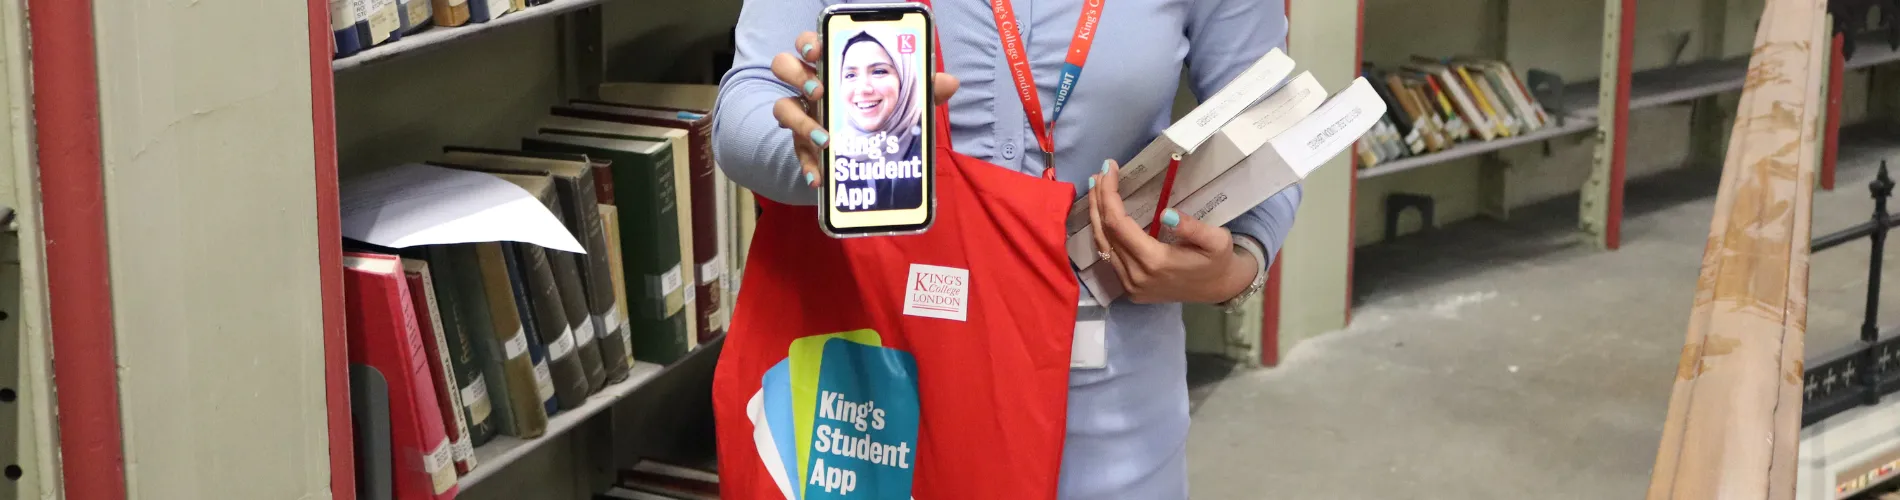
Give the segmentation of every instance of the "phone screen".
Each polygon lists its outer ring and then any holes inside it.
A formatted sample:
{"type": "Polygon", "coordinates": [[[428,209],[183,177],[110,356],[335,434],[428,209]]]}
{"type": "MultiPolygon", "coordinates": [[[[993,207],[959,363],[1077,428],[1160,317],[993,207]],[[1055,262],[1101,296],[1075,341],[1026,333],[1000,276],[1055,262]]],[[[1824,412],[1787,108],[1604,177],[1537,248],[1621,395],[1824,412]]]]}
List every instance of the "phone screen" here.
{"type": "Polygon", "coordinates": [[[929,20],[922,10],[907,10],[892,14],[840,13],[826,17],[826,122],[830,137],[826,157],[827,220],[833,232],[858,233],[923,229],[931,219],[934,172],[931,162],[930,82],[932,73],[929,20]]]}

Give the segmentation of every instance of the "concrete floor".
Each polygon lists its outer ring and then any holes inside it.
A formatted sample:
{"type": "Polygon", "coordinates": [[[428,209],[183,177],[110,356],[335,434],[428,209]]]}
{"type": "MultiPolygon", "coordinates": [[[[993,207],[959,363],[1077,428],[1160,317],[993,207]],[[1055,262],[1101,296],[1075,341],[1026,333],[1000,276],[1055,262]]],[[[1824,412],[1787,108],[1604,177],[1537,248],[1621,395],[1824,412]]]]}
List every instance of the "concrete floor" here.
{"type": "MultiPolygon", "coordinates": [[[[1278,368],[1229,372],[1216,361],[1196,358],[1194,424],[1189,445],[1192,492],[1202,499],[1521,498],[1640,499],[1648,483],[1709,224],[1718,171],[1692,167],[1629,182],[1622,249],[1599,252],[1575,234],[1575,197],[1556,200],[1515,212],[1510,222],[1472,221],[1362,249],[1358,257],[1355,316],[1350,328],[1296,346],[1278,368]]],[[[1868,243],[1864,240],[1814,255],[1811,268],[1807,353],[1811,356],[1844,346],[1857,337],[1865,298],[1868,243]]],[[[1892,173],[1900,177],[1900,134],[1863,132],[1844,138],[1837,187],[1815,195],[1814,235],[1818,236],[1867,220],[1873,208],[1866,188],[1881,157],[1892,157],[1892,173]]],[[[1885,325],[1900,325],[1897,240],[1886,249],[1885,325]]]]}

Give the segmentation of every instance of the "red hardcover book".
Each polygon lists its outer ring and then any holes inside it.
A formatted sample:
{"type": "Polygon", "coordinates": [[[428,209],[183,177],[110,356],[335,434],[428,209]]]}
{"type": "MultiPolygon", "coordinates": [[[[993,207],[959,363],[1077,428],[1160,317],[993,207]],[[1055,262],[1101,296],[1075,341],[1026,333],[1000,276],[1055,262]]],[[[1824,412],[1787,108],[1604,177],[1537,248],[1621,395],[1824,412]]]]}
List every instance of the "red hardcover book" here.
{"type": "Polygon", "coordinates": [[[452,463],[452,453],[435,400],[424,344],[418,325],[400,259],[392,255],[346,251],[343,258],[350,363],[368,365],[379,370],[388,382],[390,397],[391,447],[394,453],[396,498],[402,500],[450,500],[457,495],[457,476],[452,463]]]}
{"type": "Polygon", "coordinates": [[[442,337],[439,312],[432,295],[433,283],[424,262],[416,260],[405,260],[403,264],[406,284],[414,313],[412,317],[423,336],[422,342],[425,352],[425,362],[429,368],[431,391],[442,422],[445,435],[449,442],[457,476],[467,474],[475,467],[472,445],[466,422],[461,413],[462,403],[449,359],[445,354],[447,347],[442,337]]]}

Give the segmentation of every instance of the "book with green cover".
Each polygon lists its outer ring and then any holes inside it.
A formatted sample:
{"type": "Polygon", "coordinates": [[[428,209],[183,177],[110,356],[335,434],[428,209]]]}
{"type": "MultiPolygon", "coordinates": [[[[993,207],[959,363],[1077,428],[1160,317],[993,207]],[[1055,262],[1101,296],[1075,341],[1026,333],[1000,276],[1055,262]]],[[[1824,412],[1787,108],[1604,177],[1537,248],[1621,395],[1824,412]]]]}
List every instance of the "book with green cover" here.
{"type": "Polygon", "coordinates": [[[672,150],[670,143],[601,134],[568,133],[549,131],[524,138],[521,146],[527,150],[574,153],[603,158],[611,162],[625,277],[625,288],[633,325],[632,351],[637,360],[667,365],[681,359],[691,348],[691,333],[685,320],[684,294],[672,150]]]}
{"type": "Polygon", "coordinates": [[[428,245],[405,252],[405,260],[409,254],[417,254],[427,265],[437,307],[456,390],[461,397],[463,417],[470,435],[470,447],[478,447],[489,441],[494,435],[494,403],[486,382],[486,356],[481,346],[470,339],[471,329],[460,289],[464,286],[460,271],[454,264],[447,245],[428,245]]]}

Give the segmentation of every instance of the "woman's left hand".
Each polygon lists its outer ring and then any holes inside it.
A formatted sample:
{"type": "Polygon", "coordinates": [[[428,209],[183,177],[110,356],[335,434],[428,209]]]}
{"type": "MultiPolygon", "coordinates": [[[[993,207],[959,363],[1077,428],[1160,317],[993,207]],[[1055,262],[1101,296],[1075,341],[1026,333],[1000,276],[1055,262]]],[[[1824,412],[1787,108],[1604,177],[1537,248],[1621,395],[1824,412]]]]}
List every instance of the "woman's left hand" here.
{"type": "Polygon", "coordinates": [[[1138,303],[1194,302],[1213,303],[1225,301],[1241,293],[1257,274],[1257,263],[1249,256],[1239,254],[1227,229],[1205,224],[1169,208],[1162,218],[1164,229],[1177,237],[1172,245],[1150,237],[1140,224],[1127,215],[1118,193],[1119,166],[1111,160],[1104,164],[1104,173],[1092,177],[1089,193],[1092,230],[1097,249],[1106,253],[1129,299],[1138,303]]]}

